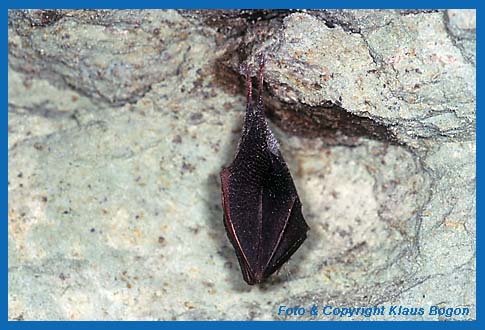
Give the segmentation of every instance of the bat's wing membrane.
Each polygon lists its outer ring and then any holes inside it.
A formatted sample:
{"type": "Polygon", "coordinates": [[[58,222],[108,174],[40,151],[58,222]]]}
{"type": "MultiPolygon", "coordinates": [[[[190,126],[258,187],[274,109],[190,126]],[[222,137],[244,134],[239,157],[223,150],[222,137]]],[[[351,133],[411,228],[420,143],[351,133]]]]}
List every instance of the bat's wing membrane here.
{"type": "Polygon", "coordinates": [[[245,280],[250,284],[261,281],[273,273],[292,255],[305,239],[308,227],[301,213],[301,204],[288,168],[281,155],[274,145],[268,145],[266,126],[249,121],[239,146],[239,150],[233,163],[221,172],[225,224],[230,239],[236,250],[245,280]]]}

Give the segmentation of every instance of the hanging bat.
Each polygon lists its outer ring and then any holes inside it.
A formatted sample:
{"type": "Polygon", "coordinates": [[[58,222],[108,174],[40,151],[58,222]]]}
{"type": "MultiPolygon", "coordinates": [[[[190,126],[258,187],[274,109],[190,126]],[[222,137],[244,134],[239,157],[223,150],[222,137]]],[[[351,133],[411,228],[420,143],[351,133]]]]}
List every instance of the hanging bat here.
{"type": "Polygon", "coordinates": [[[244,126],[235,157],[232,163],[221,171],[222,195],[225,228],[229,239],[234,247],[242,272],[244,280],[250,285],[262,282],[281,267],[301,245],[306,238],[309,228],[301,212],[301,203],[289,170],[281,154],[278,143],[266,122],[262,98],[264,65],[265,59],[261,54],[258,84],[258,95],[256,107],[252,103],[252,84],[249,70],[246,66],[247,102],[244,126]]]}

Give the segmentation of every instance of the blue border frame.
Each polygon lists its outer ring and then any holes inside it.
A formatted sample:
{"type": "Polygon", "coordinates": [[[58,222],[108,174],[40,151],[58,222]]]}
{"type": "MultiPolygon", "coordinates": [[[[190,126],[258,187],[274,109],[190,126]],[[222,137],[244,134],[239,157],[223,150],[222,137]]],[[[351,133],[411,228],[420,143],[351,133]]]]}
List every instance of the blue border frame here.
{"type": "MultiPolygon", "coordinates": [[[[2,156],[1,166],[2,180],[5,185],[1,193],[1,208],[5,223],[3,227],[4,237],[8,237],[8,192],[7,188],[8,184],[8,111],[7,107],[8,93],[7,79],[8,71],[8,31],[6,27],[8,19],[8,9],[35,8],[172,8],[215,8],[219,9],[244,8],[297,8],[382,8],[389,9],[393,8],[416,9],[477,8],[477,62],[480,63],[481,41],[479,37],[479,22],[485,18],[481,13],[477,0],[471,1],[447,0],[443,1],[433,0],[364,1],[350,0],[330,0],[324,1],[306,0],[294,1],[256,0],[237,1],[220,0],[216,1],[184,0],[172,3],[164,3],[157,1],[139,0],[135,2],[106,0],[70,1],[16,1],[8,0],[0,3],[1,13],[1,18],[4,28],[2,32],[2,46],[6,48],[2,53],[1,80],[4,109],[0,118],[2,129],[2,137],[0,141],[5,152],[2,156]]],[[[202,329],[212,327],[230,329],[238,329],[248,325],[244,322],[204,322],[198,321],[188,322],[166,321],[162,323],[145,321],[137,322],[112,322],[108,323],[87,321],[73,322],[30,321],[26,322],[8,321],[8,240],[5,239],[1,256],[2,262],[5,266],[5,272],[1,274],[1,286],[4,297],[1,304],[4,315],[0,321],[0,329],[63,329],[67,328],[92,329],[109,327],[136,329],[161,328],[171,329],[188,327],[202,329]]],[[[281,330],[297,326],[303,328],[313,328],[327,326],[338,328],[348,328],[354,326],[365,328],[383,327],[388,328],[394,327],[413,328],[417,326],[429,328],[442,327],[485,328],[477,308],[476,315],[477,321],[455,322],[432,322],[414,321],[394,322],[390,321],[372,322],[357,321],[324,323],[320,322],[251,322],[251,327],[263,329],[270,327],[276,327],[281,330]]],[[[481,180],[479,175],[482,152],[480,141],[482,118],[481,112],[477,110],[477,152],[476,156],[477,166],[477,234],[481,231],[481,225],[478,219],[482,212],[479,184],[481,180]]],[[[480,291],[481,286],[477,278],[477,303],[483,296],[480,291]]],[[[481,267],[481,254],[477,252],[477,274],[481,267]]],[[[477,87],[482,79],[478,69],[477,82],[477,87]]],[[[477,109],[480,102],[480,97],[477,97],[477,109]]],[[[477,240],[477,251],[479,251],[479,240],[477,240]]]]}
{"type": "Polygon", "coordinates": [[[50,0],[38,1],[32,0],[16,1],[8,0],[0,6],[11,9],[40,8],[81,8],[86,9],[95,8],[99,9],[114,8],[175,8],[179,9],[192,8],[200,8],[227,9],[236,8],[271,9],[294,8],[323,8],[327,9],[346,8],[360,9],[371,8],[394,9],[432,9],[455,8],[477,8],[478,4],[478,0],[445,0],[441,1],[437,0],[396,0],[392,1],[376,0],[359,1],[357,0],[328,0],[324,1],[312,0],[289,1],[287,0],[267,0],[263,1],[253,0],[234,0],[230,1],[224,0],[181,0],[174,3],[149,0],[133,1],[122,0],[118,1],[114,0],[103,0],[69,1],[50,0]]]}

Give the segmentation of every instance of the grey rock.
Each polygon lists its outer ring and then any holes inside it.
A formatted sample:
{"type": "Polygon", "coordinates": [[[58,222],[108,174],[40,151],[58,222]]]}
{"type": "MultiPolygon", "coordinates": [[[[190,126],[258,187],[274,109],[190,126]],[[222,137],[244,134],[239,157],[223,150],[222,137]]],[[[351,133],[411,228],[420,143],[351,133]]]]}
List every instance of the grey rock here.
{"type": "Polygon", "coordinates": [[[159,10],[85,11],[14,10],[9,12],[9,275],[9,320],[273,320],[278,319],[475,320],[476,221],[475,184],[475,13],[470,11],[187,11],[159,10]],[[261,286],[246,286],[222,223],[219,171],[233,159],[245,110],[244,86],[238,67],[242,59],[255,66],[259,51],[267,52],[264,99],[272,127],[293,176],[311,229],[308,239],[284,267],[261,286]],[[390,306],[470,308],[471,314],[462,316],[402,315],[289,317],[277,314],[280,305],[353,307],[390,306]]]}
{"type": "MultiPolygon", "coordinates": [[[[322,112],[346,112],[358,117],[370,118],[377,126],[385,126],[399,142],[412,145],[416,139],[450,137],[463,141],[474,139],[475,113],[475,67],[464,58],[461,52],[451,40],[441,12],[412,15],[383,14],[373,13],[381,17],[382,23],[374,19],[360,21],[359,34],[339,25],[329,28],[327,23],[315,16],[303,13],[294,14],[287,17],[279,34],[264,44],[261,49],[272,55],[272,60],[268,63],[267,77],[272,93],[276,99],[290,107],[294,104],[307,106],[306,112],[316,111],[315,117],[322,112]]],[[[368,15],[359,15],[367,19],[368,15]]]]}
{"type": "Polygon", "coordinates": [[[81,93],[111,104],[118,105],[135,102],[147,92],[152,84],[168,76],[181,72],[180,64],[190,58],[192,53],[202,51],[198,48],[200,35],[191,31],[191,26],[178,15],[172,11],[130,12],[122,11],[59,11],[52,14],[50,19],[44,18],[50,16],[35,11],[15,12],[10,16],[9,23],[11,27],[9,63],[12,67],[25,72],[32,72],[65,87],[69,87],[81,93]],[[38,26],[42,27],[43,34],[36,33],[38,26]]]}
{"type": "Polygon", "coordinates": [[[465,59],[475,66],[476,64],[476,10],[448,10],[445,18],[445,22],[450,36],[455,44],[460,50],[465,59]]]}

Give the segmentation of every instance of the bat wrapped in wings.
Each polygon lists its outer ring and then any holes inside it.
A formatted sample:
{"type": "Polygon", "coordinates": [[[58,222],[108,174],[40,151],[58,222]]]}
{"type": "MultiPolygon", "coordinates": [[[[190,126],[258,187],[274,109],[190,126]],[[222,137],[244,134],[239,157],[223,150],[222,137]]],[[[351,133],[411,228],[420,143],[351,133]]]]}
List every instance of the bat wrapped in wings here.
{"type": "Polygon", "coordinates": [[[247,105],[244,126],[235,158],[232,163],[221,171],[222,195],[225,228],[236,253],[242,272],[244,280],[250,285],[262,282],[282,266],[300,246],[306,238],[309,228],[302,214],[300,200],[289,170],[281,154],[278,143],[266,122],[262,98],[264,63],[264,57],[261,55],[257,105],[253,106],[251,77],[248,69],[246,70],[247,92],[247,105]]]}

